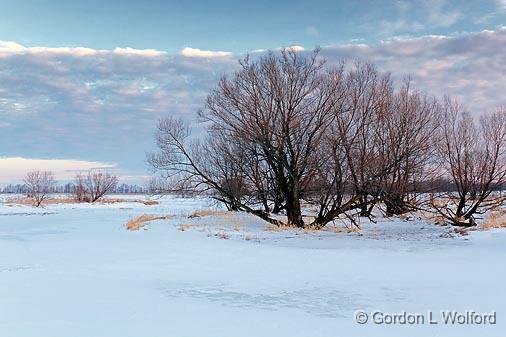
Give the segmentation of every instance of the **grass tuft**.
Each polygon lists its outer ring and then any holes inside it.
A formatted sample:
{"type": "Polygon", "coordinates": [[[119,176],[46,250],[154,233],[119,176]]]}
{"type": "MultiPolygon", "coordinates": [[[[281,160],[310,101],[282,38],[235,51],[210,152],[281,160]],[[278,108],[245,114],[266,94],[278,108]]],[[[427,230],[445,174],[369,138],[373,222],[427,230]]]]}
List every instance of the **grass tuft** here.
{"type": "Polygon", "coordinates": [[[153,215],[145,214],[130,220],[125,224],[126,229],[130,231],[135,231],[145,226],[150,222],[156,220],[164,220],[170,218],[167,216],[153,215]]]}
{"type": "Polygon", "coordinates": [[[231,212],[217,210],[207,209],[201,209],[195,211],[188,215],[188,218],[194,218],[205,217],[214,216],[229,217],[231,216],[231,212]]]}
{"type": "Polygon", "coordinates": [[[495,228],[506,228],[506,210],[498,210],[500,211],[495,211],[491,212],[489,216],[481,223],[480,228],[482,230],[489,230],[495,228]]]}

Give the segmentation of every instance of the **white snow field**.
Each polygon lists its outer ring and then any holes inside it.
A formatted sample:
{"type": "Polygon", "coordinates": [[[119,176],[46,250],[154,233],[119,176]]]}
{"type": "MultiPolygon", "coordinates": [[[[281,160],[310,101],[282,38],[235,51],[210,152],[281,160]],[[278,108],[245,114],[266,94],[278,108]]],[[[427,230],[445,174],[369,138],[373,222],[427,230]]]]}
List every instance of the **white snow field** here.
{"type": "Polygon", "coordinates": [[[363,222],[362,234],[350,233],[287,231],[265,231],[265,224],[256,218],[242,214],[187,218],[194,210],[215,207],[207,200],[164,197],[160,205],[148,206],[137,203],[105,204],[58,204],[39,209],[27,206],[9,206],[0,202],[0,337],[167,337],[223,337],[340,336],[344,337],[385,336],[506,336],[506,230],[473,231],[469,236],[441,237],[450,228],[431,225],[420,220],[405,221],[380,219],[377,224],[363,222]],[[440,310],[471,311],[478,313],[496,312],[496,324],[443,324],[440,310]],[[425,319],[424,324],[378,324],[371,322],[373,311],[389,314],[421,314],[425,319]],[[139,231],[127,231],[124,226],[128,220],[142,214],[170,214],[176,217],[153,222],[139,231]],[[365,310],[370,320],[365,324],[355,323],[356,310],[365,310]],[[439,324],[428,324],[428,310],[439,324]]]}

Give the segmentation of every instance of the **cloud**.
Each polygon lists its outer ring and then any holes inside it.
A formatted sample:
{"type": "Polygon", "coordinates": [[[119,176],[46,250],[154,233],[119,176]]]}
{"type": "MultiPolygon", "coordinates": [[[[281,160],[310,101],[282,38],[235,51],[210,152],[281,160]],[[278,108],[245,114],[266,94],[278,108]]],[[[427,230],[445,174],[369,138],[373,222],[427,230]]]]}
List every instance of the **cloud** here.
{"type": "MultiPolygon", "coordinates": [[[[0,152],[4,157],[45,158],[77,158],[85,161],[105,163],[113,162],[128,175],[146,174],[145,152],[153,149],[153,135],[157,121],[162,116],[173,115],[195,121],[196,111],[203,106],[206,96],[222,75],[232,73],[238,66],[237,60],[245,55],[227,53],[217,57],[189,57],[183,53],[171,54],[160,51],[125,48],[110,50],[98,50],[86,48],[59,48],[25,47],[15,42],[0,42],[0,152]]],[[[344,60],[361,59],[375,63],[381,70],[391,71],[398,84],[403,76],[411,75],[416,87],[438,96],[448,94],[460,99],[472,113],[480,113],[505,104],[504,83],[506,44],[506,27],[469,34],[450,36],[428,36],[416,38],[398,38],[374,44],[355,43],[324,46],[321,53],[332,65],[344,60]]],[[[303,46],[289,47],[301,53],[306,52],[303,46]]],[[[251,54],[252,59],[261,56],[265,49],[251,54]]],[[[210,55],[200,50],[193,55],[210,55]]],[[[0,180],[3,173],[0,168],[0,180]]]]}
{"type": "Polygon", "coordinates": [[[382,20],[378,23],[372,19],[373,24],[369,25],[368,28],[381,36],[387,37],[403,34],[410,34],[422,32],[429,30],[433,31],[436,28],[446,28],[451,27],[466,17],[461,10],[456,9],[460,7],[453,6],[448,0],[424,0],[422,1],[414,1],[410,2],[404,1],[396,1],[395,6],[396,12],[393,20],[382,20]]]}
{"type": "Polygon", "coordinates": [[[185,57],[206,58],[219,58],[232,56],[232,52],[220,51],[211,51],[203,50],[196,48],[185,47],[181,52],[181,55],[185,57]]]}
{"type": "Polygon", "coordinates": [[[166,54],[166,52],[159,51],[154,49],[135,49],[127,47],[128,48],[115,48],[113,52],[120,55],[132,55],[150,57],[155,57],[162,56],[166,54]]]}
{"type": "Polygon", "coordinates": [[[26,173],[35,170],[51,171],[55,173],[55,179],[60,180],[68,180],[73,179],[78,172],[93,169],[112,169],[117,165],[98,162],[87,161],[66,159],[38,159],[18,157],[12,157],[4,158],[0,157],[0,182],[7,183],[18,182],[22,180],[26,173]]]}
{"type": "Polygon", "coordinates": [[[301,46],[297,45],[293,45],[285,48],[288,50],[290,50],[296,52],[300,52],[305,51],[305,48],[301,46]]]}
{"type": "Polygon", "coordinates": [[[0,54],[8,52],[14,53],[12,52],[20,52],[25,50],[26,48],[23,46],[15,42],[11,41],[1,41],[0,39],[0,54]]]}
{"type": "Polygon", "coordinates": [[[355,59],[362,59],[376,64],[380,69],[392,72],[395,79],[400,80],[402,76],[411,75],[416,86],[434,95],[451,95],[461,100],[472,113],[478,114],[492,109],[498,106],[506,104],[506,99],[502,93],[504,84],[504,74],[506,70],[504,59],[506,52],[506,28],[503,27],[495,31],[487,30],[478,33],[455,36],[428,36],[416,38],[401,38],[388,41],[376,45],[354,44],[330,46],[323,49],[323,54],[332,62],[337,59],[342,58],[350,60],[355,59]]]}
{"type": "Polygon", "coordinates": [[[26,47],[14,42],[0,42],[0,152],[2,156],[34,158],[76,158],[89,161],[106,162],[113,161],[129,175],[146,174],[145,153],[153,147],[153,132],[160,117],[171,114],[192,120],[195,113],[202,105],[207,92],[221,76],[238,65],[234,57],[207,58],[172,55],[156,50],[140,50],[129,48],[117,48],[113,50],[98,50],[87,48],[60,48],[26,47]]]}
{"type": "Polygon", "coordinates": [[[130,56],[132,55],[144,57],[157,57],[165,55],[167,53],[153,49],[136,49],[128,47],[124,48],[116,48],[112,51],[108,50],[101,50],[83,47],[41,47],[37,46],[33,47],[27,47],[12,41],[0,41],[0,57],[3,57],[12,55],[29,54],[43,56],[72,56],[77,57],[102,55],[103,56],[116,54],[117,55],[130,56]]]}

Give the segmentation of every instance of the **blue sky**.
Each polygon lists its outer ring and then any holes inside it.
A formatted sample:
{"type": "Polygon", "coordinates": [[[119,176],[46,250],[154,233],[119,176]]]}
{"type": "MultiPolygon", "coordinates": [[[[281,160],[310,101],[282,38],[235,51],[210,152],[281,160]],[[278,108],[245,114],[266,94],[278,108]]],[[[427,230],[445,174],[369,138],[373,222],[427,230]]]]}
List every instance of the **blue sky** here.
{"type": "Polygon", "coordinates": [[[267,0],[245,1],[218,0],[210,1],[127,1],[110,0],[64,1],[19,0],[0,2],[0,34],[3,39],[12,40],[27,46],[83,46],[100,49],[111,49],[118,47],[152,48],[174,53],[185,47],[226,50],[234,52],[246,52],[258,48],[274,49],[280,46],[296,44],[308,47],[340,43],[359,40],[368,43],[398,35],[447,34],[477,31],[504,24],[504,14],[498,11],[504,3],[499,0],[469,1],[329,1],[279,1],[267,0]]]}
{"type": "Polygon", "coordinates": [[[427,1],[175,1],[20,1],[0,1],[0,185],[20,179],[26,170],[42,167],[54,169],[62,180],[69,178],[79,169],[101,166],[114,170],[126,181],[143,181],[148,174],[144,160],[146,151],[152,150],[154,128],[158,118],[171,114],[193,119],[206,94],[220,76],[233,70],[238,59],[247,53],[258,54],[265,50],[296,45],[302,53],[318,45],[330,63],[359,58],[376,63],[381,70],[393,71],[396,78],[411,74],[417,87],[436,95],[448,94],[461,99],[473,114],[506,104],[504,93],[506,67],[506,0],[468,1],[431,0],[427,1]]]}

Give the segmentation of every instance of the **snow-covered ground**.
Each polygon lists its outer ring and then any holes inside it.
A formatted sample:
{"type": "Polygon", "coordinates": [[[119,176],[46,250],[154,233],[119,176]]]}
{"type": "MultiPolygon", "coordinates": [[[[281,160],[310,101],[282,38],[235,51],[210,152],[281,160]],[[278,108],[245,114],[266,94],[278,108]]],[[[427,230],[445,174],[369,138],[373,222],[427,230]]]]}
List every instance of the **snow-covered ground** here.
{"type": "Polygon", "coordinates": [[[428,224],[421,220],[406,221],[380,219],[376,225],[364,221],[362,234],[350,233],[287,231],[266,231],[265,224],[253,217],[241,214],[187,218],[194,210],[216,207],[208,200],[164,197],[160,205],[148,206],[138,203],[98,204],[55,204],[39,209],[27,206],[10,206],[0,203],[0,337],[44,337],[213,336],[220,337],[257,336],[261,337],[300,336],[501,336],[506,336],[506,230],[473,231],[469,236],[441,237],[449,229],[428,224]],[[496,312],[496,325],[443,325],[440,310],[496,312]],[[429,310],[440,324],[394,325],[372,323],[370,315],[375,311],[390,313],[422,313],[427,320],[429,310]],[[173,218],[153,222],[139,231],[126,231],[124,225],[127,221],[142,214],[171,214],[173,218]],[[356,310],[364,310],[369,316],[369,323],[357,324],[354,317],[356,310]]]}

